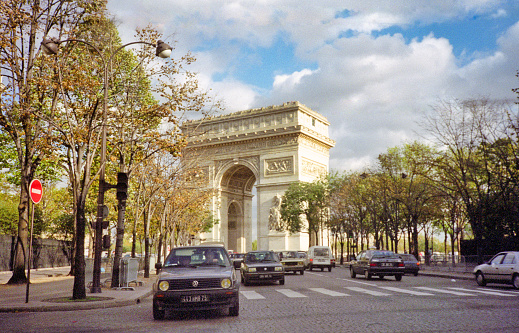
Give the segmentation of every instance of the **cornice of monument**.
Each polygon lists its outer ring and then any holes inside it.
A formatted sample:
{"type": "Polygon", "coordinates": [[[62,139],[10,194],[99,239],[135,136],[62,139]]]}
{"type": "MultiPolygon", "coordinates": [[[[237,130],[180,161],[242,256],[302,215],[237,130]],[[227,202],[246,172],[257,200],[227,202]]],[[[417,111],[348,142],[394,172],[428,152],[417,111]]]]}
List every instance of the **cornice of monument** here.
{"type": "Polygon", "coordinates": [[[327,119],[327,118],[303,104],[297,101],[285,102],[281,105],[258,108],[235,112],[217,116],[206,119],[196,120],[188,120],[183,123],[182,127],[185,127],[195,125],[199,125],[208,122],[214,123],[221,122],[229,122],[227,121],[248,118],[252,118],[259,115],[282,113],[288,111],[299,110],[312,116],[329,126],[330,124],[327,119]]]}
{"type": "Polygon", "coordinates": [[[249,142],[269,140],[277,138],[288,137],[296,137],[301,136],[311,141],[321,145],[329,149],[335,146],[335,141],[326,136],[301,125],[289,126],[291,127],[277,128],[247,133],[223,135],[216,138],[206,138],[189,140],[186,149],[195,148],[207,148],[211,147],[241,144],[249,142]]]}

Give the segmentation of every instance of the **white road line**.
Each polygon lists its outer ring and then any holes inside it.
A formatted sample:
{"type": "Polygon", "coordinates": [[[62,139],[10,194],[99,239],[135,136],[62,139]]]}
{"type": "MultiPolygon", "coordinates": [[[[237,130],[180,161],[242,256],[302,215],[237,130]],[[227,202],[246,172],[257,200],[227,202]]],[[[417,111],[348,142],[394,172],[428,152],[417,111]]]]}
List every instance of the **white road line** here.
{"type": "Polygon", "coordinates": [[[290,289],[276,289],[276,291],[290,298],[299,298],[308,297],[298,292],[294,291],[290,289]]]}
{"type": "Polygon", "coordinates": [[[240,291],[241,294],[248,299],[265,299],[265,297],[259,294],[255,291],[240,291]]]}
{"type": "Polygon", "coordinates": [[[464,291],[481,293],[486,294],[500,296],[517,297],[517,295],[509,294],[496,291],[487,290],[479,289],[470,290],[470,289],[459,288],[449,287],[449,289],[464,291]]]}
{"type": "Polygon", "coordinates": [[[396,292],[405,293],[414,295],[419,296],[434,296],[433,294],[422,292],[404,289],[393,287],[378,287],[380,288],[396,292]]]}
{"type": "Polygon", "coordinates": [[[374,287],[377,287],[377,285],[372,283],[370,283],[359,281],[354,280],[350,279],[340,279],[338,280],[348,281],[346,282],[351,282],[359,284],[366,285],[374,287]]]}
{"type": "Polygon", "coordinates": [[[441,293],[450,294],[460,296],[475,296],[477,295],[463,292],[449,290],[441,289],[437,289],[426,287],[413,287],[419,289],[424,290],[441,293]]]}
{"type": "Polygon", "coordinates": [[[351,290],[357,292],[368,294],[374,296],[390,296],[391,294],[384,293],[377,291],[367,289],[356,287],[343,287],[346,289],[351,290]]]}
{"type": "Polygon", "coordinates": [[[326,289],[324,288],[309,288],[310,290],[327,295],[335,297],[340,296],[350,296],[350,295],[343,293],[326,289]]]}

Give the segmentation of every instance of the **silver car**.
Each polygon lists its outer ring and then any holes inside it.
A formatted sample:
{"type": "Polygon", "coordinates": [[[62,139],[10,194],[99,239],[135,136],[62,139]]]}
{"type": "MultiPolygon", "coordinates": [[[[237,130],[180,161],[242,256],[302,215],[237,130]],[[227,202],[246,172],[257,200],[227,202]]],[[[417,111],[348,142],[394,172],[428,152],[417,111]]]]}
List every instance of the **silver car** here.
{"type": "Polygon", "coordinates": [[[476,266],[473,272],[475,275],[476,281],[479,286],[484,286],[488,283],[494,283],[511,284],[515,289],[519,289],[519,251],[505,251],[497,254],[486,263],[476,266]]]}

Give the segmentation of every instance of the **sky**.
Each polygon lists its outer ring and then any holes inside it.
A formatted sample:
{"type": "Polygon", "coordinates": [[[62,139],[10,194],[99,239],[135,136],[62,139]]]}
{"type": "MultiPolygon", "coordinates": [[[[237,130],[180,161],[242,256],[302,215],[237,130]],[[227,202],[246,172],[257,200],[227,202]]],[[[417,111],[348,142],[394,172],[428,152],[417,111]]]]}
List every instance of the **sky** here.
{"type": "Polygon", "coordinates": [[[151,25],[164,34],[166,43],[175,44],[174,57],[190,52],[198,59],[191,69],[197,73],[202,88],[211,90],[224,104],[226,113],[297,101],[325,116],[330,123],[329,135],[337,144],[330,151],[330,169],[336,171],[357,171],[374,164],[378,155],[390,148],[421,139],[423,133],[419,125],[424,113],[441,100],[446,100],[484,97],[515,102],[518,96],[510,90],[519,86],[516,74],[519,69],[519,1],[515,0],[349,0],[334,1],[280,0],[249,0],[235,1],[213,0],[108,0],[108,10],[115,17],[123,43],[133,41],[135,29],[151,25]]]}

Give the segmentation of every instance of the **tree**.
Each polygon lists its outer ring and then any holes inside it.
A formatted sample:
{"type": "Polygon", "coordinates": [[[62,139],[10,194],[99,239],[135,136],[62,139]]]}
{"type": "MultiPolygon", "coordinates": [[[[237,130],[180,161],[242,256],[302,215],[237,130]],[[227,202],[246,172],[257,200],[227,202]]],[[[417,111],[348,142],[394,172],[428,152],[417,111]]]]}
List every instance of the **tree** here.
{"type": "Polygon", "coordinates": [[[0,3],[0,64],[2,72],[8,82],[2,93],[0,120],[0,126],[9,137],[16,151],[16,163],[20,171],[20,196],[18,208],[18,229],[13,274],[8,283],[25,283],[25,256],[27,249],[29,209],[29,198],[28,187],[44,158],[50,155],[46,132],[47,125],[36,115],[48,110],[50,106],[47,102],[55,93],[55,86],[49,84],[40,74],[44,66],[39,60],[40,56],[38,36],[45,35],[52,29],[72,29],[80,22],[88,7],[95,6],[95,1],[81,2],[62,0],[37,0],[33,1],[5,0],[0,3]]]}
{"type": "Polygon", "coordinates": [[[292,233],[301,232],[305,230],[310,234],[309,241],[309,246],[315,245],[319,245],[319,232],[322,228],[328,217],[327,202],[328,189],[327,182],[323,179],[319,179],[312,182],[299,182],[290,184],[283,196],[281,207],[281,218],[285,225],[285,229],[292,233]]]}

